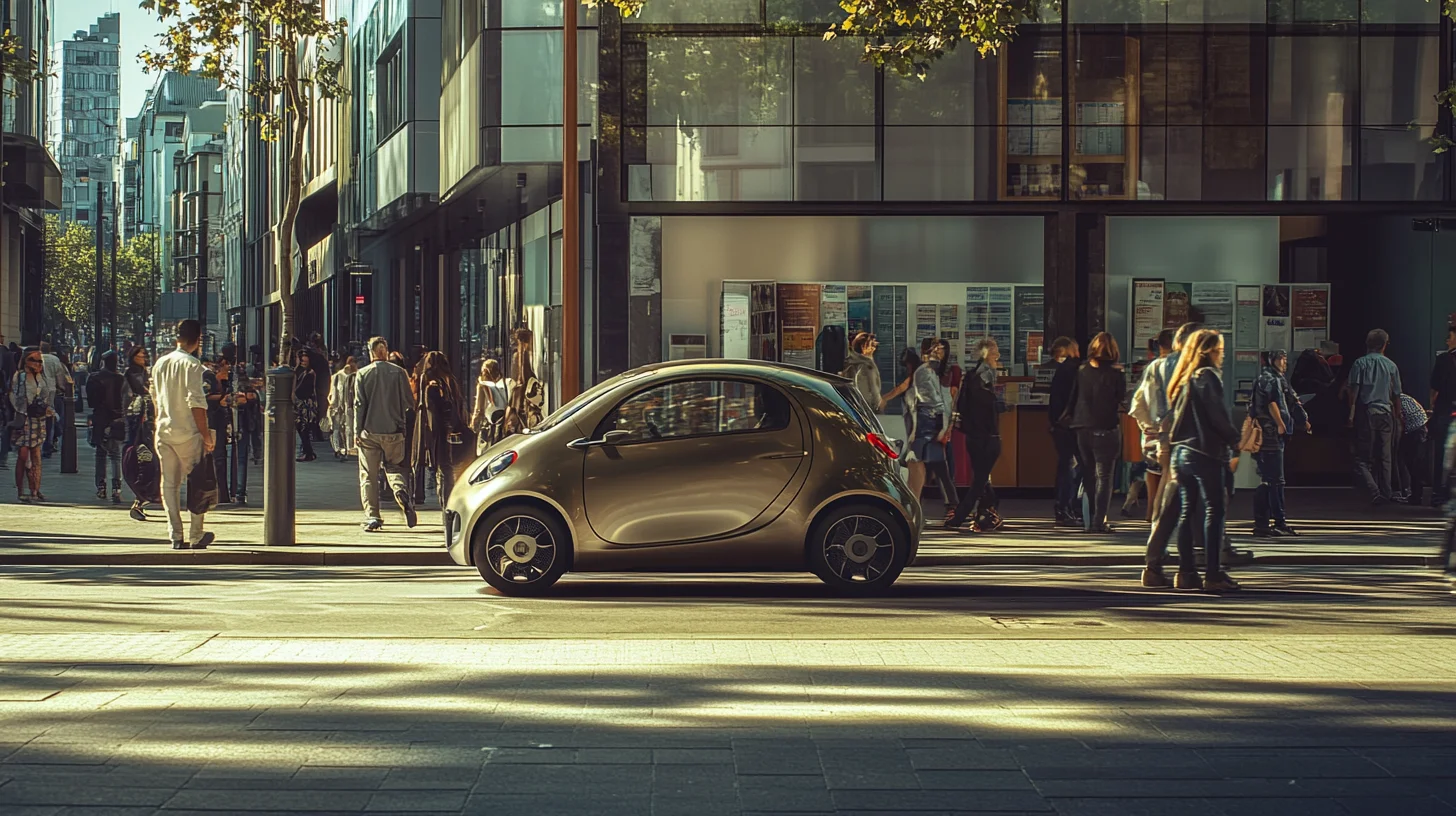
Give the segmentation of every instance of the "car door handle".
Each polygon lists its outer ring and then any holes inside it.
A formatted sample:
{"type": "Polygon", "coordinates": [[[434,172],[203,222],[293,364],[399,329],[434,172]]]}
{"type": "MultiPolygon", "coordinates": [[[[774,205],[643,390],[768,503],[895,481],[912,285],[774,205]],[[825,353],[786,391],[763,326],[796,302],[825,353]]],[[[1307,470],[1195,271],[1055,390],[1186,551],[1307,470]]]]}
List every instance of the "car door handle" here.
{"type": "Polygon", "coordinates": [[[801,458],[807,455],[807,451],[798,451],[796,452],[769,454],[764,455],[758,458],[773,460],[795,458],[801,458]]]}

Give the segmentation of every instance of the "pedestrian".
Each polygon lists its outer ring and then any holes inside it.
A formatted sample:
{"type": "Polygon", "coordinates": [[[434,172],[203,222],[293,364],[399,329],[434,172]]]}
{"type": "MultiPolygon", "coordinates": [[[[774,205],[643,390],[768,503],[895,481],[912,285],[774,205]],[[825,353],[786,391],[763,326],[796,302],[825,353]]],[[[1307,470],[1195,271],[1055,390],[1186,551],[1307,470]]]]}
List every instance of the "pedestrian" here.
{"type": "Polygon", "coordinates": [[[1289,524],[1286,516],[1284,451],[1287,438],[1297,430],[1309,432],[1310,426],[1308,417],[1299,398],[1285,377],[1288,367],[1288,356],[1285,350],[1273,350],[1266,355],[1266,365],[1254,384],[1248,414],[1258,423],[1262,432],[1262,441],[1259,449],[1253,456],[1261,482],[1254,495],[1254,536],[1259,537],[1293,536],[1298,534],[1289,524]]]}
{"type": "Polygon", "coordinates": [[[934,337],[923,339],[921,346],[921,366],[914,371],[911,385],[905,394],[909,425],[907,430],[910,446],[905,458],[909,469],[909,487],[912,495],[918,498],[927,481],[927,470],[934,468],[948,515],[954,512],[958,502],[945,454],[945,446],[951,437],[950,422],[952,407],[948,390],[942,385],[937,364],[942,358],[943,349],[934,337]]]}
{"type": "Polygon", "coordinates": [[[979,532],[990,532],[1004,526],[995,508],[994,490],[990,484],[990,475],[1003,450],[999,424],[1000,406],[995,392],[999,347],[994,339],[984,338],[977,344],[978,363],[963,380],[955,402],[966,453],[972,473],[971,485],[960,497],[946,523],[947,528],[959,529],[974,510],[981,521],[974,528],[979,532]]]}
{"type": "Polygon", "coordinates": [[[214,533],[204,531],[204,515],[189,511],[189,527],[184,533],[181,517],[185,494],[181,491],[202,457],[215,449],[215,438],[208,425],[208,406],[203,385],[203,364],[196,357],[201,341],[201,325],[196,319],[186,319],[177,324],[175,349],[158,360],[153,369],[152,387],[156,409],[156,448],[160,460],[162,504],[168,515],[168,530],[173,549],[205,549],[214,539],[214,533]]]}
{"type": "MultiPolygon", "coordinates": [[[[948,392],[949,404],[955,407],[960,390],[963,373],[962,369],[952,362],[953,357],[949,341],[942,337],[937,339],[941,352],[940,358],[935,364],[940,377],[942,387],[948,392]]],[[[946,445],[946,466],[943,470],[953,478],[949,486],[953,489],[963,481],[969,485],[969,475],[968,462],[966,478],[962,481],[958,476],[960,452],[965,450],[964,436],[959,429],[953,414],[946,419],[951,429],[951,436],[946,445]]],[[[938,481],[938,477],[931,471],[930,476],[938,481]]],[[[947,516],[951,512],[947,506],[947,516]]]]}
{"type": "MultiPolygon", "coordinates": [[[[155,408],[151,392],[151,377],[148,367],[148,354],[145,348],[139,345],[131,350],[124,376],[123,400],[126,406],[127,431],[123,457],[127,459],[138,457],[143,447],[148,451],[146,461],[137,461],[138,469],[144,474],[151,474],[158,469],[152,452],[155,441],[155,408]]],[[[128,478],[134,497],[129,513],[134,520],[146,521],[145,508],[154,494],[128,478]]],[[[148,477],[142,480],[154,487],[158,483],[148,477]]]]}
{"type": "Polygon", "coordinates": [[[527,328],[517,328],[513,335],[513,348],[512,373],[514,382],[511,388],[508,407],[504,422],[506,435],[512,434],[535,428],[544,418],[546,399],[545,385],[536,375],[532,361],[533,351],[533,333],[527,328]]]}
{"type": "Polygon", "coordinates": [[[865,405],[874,410],[880,405],[881,395],[881,375],[873,356],[879,345],[877,338],[873,333],[860,331],[852,339],[841,376],[851,380],[856,390],[865,399],[865,405]]]}
{"type": "Polygon", "coordinates": [[[107,499],[106,467],[109,462],[111,474],[111,501],[118,506],[121,502],[121,454],[127,431],[124,399],[125,379],[117,370],[118,357],[116,351],[107,351],[102,356],[98,370],[88,375],[86,387],[87,401],[91,408],[91,443],[95,450],[95,465],[94,476],[97,499],[103,501],[107,499]]]}
{"type": "Polygon", "coordinates": [[[465,421],[465,405],[462,391],[446,356],[438,351],[429,351],[423,357],[417,409],[416,438],[413,450],[416,459],[435,474],[435,491],[441,510],[445,509],[454,481],[455,462],[463,452],[465,421]]]}
{"type": "Polygon", "coordinates": [[[300,350],[298,357],[293,392],[295,407],[295,424],[302,451],[295,461],[302,462],[311,462],[317,459],[313,446],[312,430],[318,417],[316,374],[312,366],[313,355],[308,350],[300,350]]]}
{"type": "Polygon", "coordinates": [[[1081,507],[1076,501],[1078,478],[1076,467],[1077,444],[1075,431],[1066,427],[1063,418],[1070,404],[1077,371],[1080,366],[1080,346],[1073,338],[1061,336],[1052,342],[1050,353],[1055,365],[1050,388],[1048,408],[1049,430],[1057,456],[1055,483],[1055,500],[1054,519],[1057,527],[1083,527],[1081,507]]]}
{"type": "Polygon", "coordinates": [[[1179,547],[1203,546],[1200,529],[1193,525],[1178,526],[1182,508],[1182,495],[1177,485],[1177,475],[1171,461],[1172,449],[1170,435],[1173,416],[1168,388],[1188,340],[1203,327],[1200,323],[1190,322],[1182,325],[1174,334],[1172,352],[1167,358],[1151,363],[1145,377],[1154,377],[1143,384],[1148,388],[1149,414],[1157,428],[1158,440],[1158,457],[1163,474],[1155,497],[1152,523],[1146,547],[1146,563],[1154,572],[1144,571],[1145,580],[1151,574],[1155,583],[1144,583],[1150,587],[1167,586],[1161,578],[1161,565],[1167,561],[1167,545],[1176,532],[1179,537],[1179,547]]]}
{"type": "Polygon", "coordinates": [[[41,341],[40,350],[43,362],[43,374],[52,384],[52,403],[53,411],[47,429],[46,439],[42,449],[42,458],[48,458],[53,454],[56,441],[62,437],[64,432],[63,424],[65,417],[65,398],[70,392],[73,382],[69,372],[58,356],[52,352],[51,344],[47,341],[41,341]]]}
{"type": "MultiPolygon", "coordinates": [[[[877,408],[879,412],[884,412],[889,402],[905,394],[913,382],[914,374],[924,362],[916,348],[908,347],[902,351],[899,361],[903,376],[901,382],[892,390],[880,398],[877,408]]],[[[902,415],[904,415],[907,432],[913,423],[911,418],[902,403],[902,415]]]]}
{"type": "MultiPolygon", "coordinates": [[[[1172,585],[1178,589],[1201,589],[1214,593],[1239,590],[1240,586],[1220,568],[1228,499],[1226,474],[1236,470],[1241,432],[1233,424],[1225,399],[1221,373],[1225,352],[1223,336],[1215,330],[1203,329],[1192,335],[1185,344],[1169,386],[1173,417],[1169,435],[1173,449],[1172,460],[1182,498],[1179,527],[1202,526],[1206,575],[1199,578],[1191,537],[1179,536],[1179,568],[1172,585]]],[[[1152,577],[1145,571],[1143,585],[1167,586],[1160,564],[1152,577]]]]}
{"type": "Polygon", "coordinates": [[[1143,436],[1142,447],[1147,508],[1145,520],[1152,522],[1156,514],[1161,487],[1169,466],[1166,439],[1161,422],[1167,410],[1167,381],[1170,376],[1175,344],[1174,331],[1165,329],[1160,332],[1154,340],[1157,356],[1144,369],[1141,380],[1133,398],[1130,413],[1138,423],[1143,436]]]}
{"type": "Polygon", "coordinates": [[[1456,325],[1448,325],[1444,351],[1437,356],[1430,378],[1430,406],[1432,410],[1429,432],[1429,438],[1433,462],[1431,506],[1435,508],[1443,506],[1450,498],[1449,486],[1444,476],[1443,466],[1446,456],[1446,441],[1456,407],[1456,325]]]}
{"type": "Polygon", "coordinates": [[[218,504],[228,504],[232,502],[230,486],[230,465],[228,457],[228,442],[232,424],[232,373],[231,357],[221,353],[210,366],[205,366],[203,376],[204,392],[207,403],[208,423],[215,439],[215,448],[212,456],[218,485],[218,504]]]}
{"type": "MultiPolygon", "coordinates": [[[[417,455],[416,449],[420,415],[418,411],[412,411],[408,421],[406,444],[406,461],[411,463],[411,497],[416,506],[422,505],[425,501],[429,478],[429,470],[424,458],[417,455]]],[[[410,381],[412,405],[417,407],[421,398],[420,383],[424,368],[426,350],[421,350],[410,373],[410,381]]]]}
{"type": "Polygon", "coordinates": [[[1084,532],[1111,533],[1115,531],[1107,519],[1121,444],[1121,410],[1126,392],[1126,380],[1123,372],[1115,367],[1120,353],[1115,339],[1108,332],[1099,332],[1089,344],[1087,361],[1078,369],[1064,423],[1077,434],[1078,460],[1082,475],[1084,502],[1084,532]]]}
{"type": "Polygon", "coordinates": [[[1368,491],[1372,506],[1378,506],[1395,500],[1391,486],[1395,429],[1394,410],[1403,391],[1398,367],[1385,354],[1389,344],[1389,336],[1383,329],[1374,329],[1367,335],[1366,344],[1367,354],[1354,362],[1349,374],[1347,427],[1355,429],[1354,454],[1356,480],[1368,491]]]}
{"type": "Polygon", "coordinates": [[[1396,460],[1396,468],[1402,490],[1401,498],[1411,504],[1420,504],[1424,497],[1425,479],[1430,467],[1426,461],[1429,418],[1425,409],[1415,398],[1407,394],[1400,394],[1402,427],[1396,460]]]}
{"type": "Polygon", "coordinates": [[[260,395],[243,365],[234,366],[232,375],[233,385],[232,398],[235,409],[236,423],[234,430],[234,453],[237,463],[237,477],[233,493],[236,503],[245,506],[248,502],[248,482],[250,461],[256,465],[262,464],[262,416],[260,395]]]}
{"type": "Polygon", "coordinates": [[[469,425],[477,435],[477,455],[483,454],[486,448],[498,441],[508,401],[509,391],[509,381],[504,378],[498,360],[487,358],[482,361],[477,379],[474,405],[469,425]]]}
{"type": "Polygon", "coordinates": [[[405,440],[406,423],[413,405],[408,375],[403,368],[389,362],[389,346],[383,337],[372,337],[368,345],[371,362],[357,373],[353,408],[354,446],[358,451],[361,498],[366,519],[362,528],[367,532],[377,532],[383,528],[379,504],[379,487],[381,473],[386,478],[394,498],[404,515],[407,527],[413,528],[418,520],[409,492],[406,477],[405,440]]]}
{"type": "Polygon", "coordinates": [[[357,452],[352,443],[354,436],[352,425],[355,379],[358,370],[355,358],[348,355],[331,378],[329,402],[332,431],[331,442],[336,460],[343,461],[357,452]]]}
{"type": "Polygon", "coordinates": [[[23,367],[13,377],[9,390],[10,402],[14,413],[7,428],[17,452],[15,475],[18,502],[42,502],[46,500],[40,489],[42,470],[41,463],[42,449],[47,439],[48,423],[54,416],[55,382],[45,375],[43,354],[37,347],[27,347],[22,354],[23,367]],[[28,482],[29,496],[25,494],[24,487],[28,482]]]}

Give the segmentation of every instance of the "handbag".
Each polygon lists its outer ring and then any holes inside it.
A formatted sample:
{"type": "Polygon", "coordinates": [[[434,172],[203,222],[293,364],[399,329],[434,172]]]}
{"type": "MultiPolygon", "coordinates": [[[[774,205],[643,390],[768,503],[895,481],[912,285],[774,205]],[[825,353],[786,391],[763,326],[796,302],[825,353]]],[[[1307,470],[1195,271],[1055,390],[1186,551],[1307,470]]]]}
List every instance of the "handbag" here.
{"type": "Polygon", "coordinates": [[[190,514],[203,515],[217,506],[219,494],[216,471],[212,453],[204,453],[189,474],[187,488],[187,503],[190,514]]]}
{"type": "Polygon", "coordinates": [[[1238,450],[1244,452],[1257,453],[1262,449],[1263,430],[1260,424],[1250,415],[1246,414],[1241,432],[1238,450]]]}

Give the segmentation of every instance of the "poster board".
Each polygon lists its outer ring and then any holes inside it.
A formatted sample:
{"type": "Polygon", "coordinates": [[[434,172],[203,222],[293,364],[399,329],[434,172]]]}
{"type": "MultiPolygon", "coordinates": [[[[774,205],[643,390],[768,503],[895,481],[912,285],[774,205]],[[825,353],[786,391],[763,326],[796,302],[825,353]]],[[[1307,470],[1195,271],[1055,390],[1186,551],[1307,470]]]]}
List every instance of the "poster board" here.
{"type": "Polygon", "coordinates": [[[1160,279],[1133,279],[1130,312],[1132,318],[1132,336],[1129,344],[1134,347],[1144,347],[1147,342],[1157,336],[1164,329],[1164,281],[1160,279]]]}
{"type": "Polygon", "coordinates": [[[752,339],[750,314],[751,313],[752,283],[744,281],[723,281],[720,302],[720,349],[722,357],[728,359],[751,359],[754,355],[750,352],[752,339]]]}
{"type": "Polygon", "coordinates": [[[811,368],[815,366],[815,339],[820,329],[822,287],[818,284],[794,283],[778,283],[776,294],[778,337],[781,362],[811,368]]]}

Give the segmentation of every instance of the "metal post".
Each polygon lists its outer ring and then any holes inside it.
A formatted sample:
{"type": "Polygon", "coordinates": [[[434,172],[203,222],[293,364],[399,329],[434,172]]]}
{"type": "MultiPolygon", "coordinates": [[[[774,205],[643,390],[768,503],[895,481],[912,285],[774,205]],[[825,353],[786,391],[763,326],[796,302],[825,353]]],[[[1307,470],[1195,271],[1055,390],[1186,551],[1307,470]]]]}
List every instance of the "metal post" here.
{"type": "Polygon", "coordinates": [[[95,245],[95,274],[92,347],[91,361],[99,362],[99,356],[102,318],[103,286],[103,252],[104,186],[98,181],[96,190],[95,245]]]}
{"type": "Polygon", "coordinates": [[[565,3],[563,7],[563,80],[562,247],[562,284],[561,391],[559,405],[577,396],[581,385],[581,298],[579,230],[580,222],[580,187],[578,153],[578,115],[577,104],[578,66],[577,3],[565,3]]]}
{"type": "Polygon", "coordinates": [[[74,389],[64,394],[63,407],[63,416],[58,419],[63,422],[62,430],[61,473],[66,474],[78,473],[77,444],[77,438],[75,424],[75,398],[74,389]]]}
{"type": "Polygon", "coordinates": [[[208,334],[208,282],[209,270],[207,246],[208,230],[208,182],[205,178],[201,184],[201,203],[200,230],[194,240],[194,261],[197,271],[197,282],[196,287],[198,302],[197,307],[204,345],[208,334]]]}
{"type": "Polygon", "coordinates": [[[294,418],[293,392],[294,372],[288,365],[272,368],[267,375],[265,417],[264,504],[264,546],[287,546],[295,543],[295,497],[294,418]]]}
{"type": "Polygon", "coordinates": [[[117,298],[117,252],[119,240],[119,213],[116,185],[112,182],[112,204],[113,210],[111,244],[111,270],[110,327],[111,347],[118,350],[120,346],[117,340],[118,330],[117,319],[118,315],[117,298]]]}

